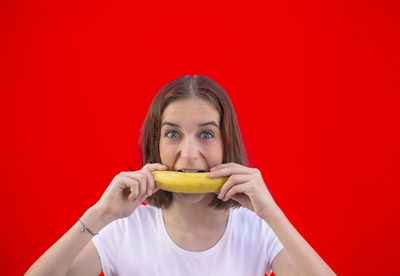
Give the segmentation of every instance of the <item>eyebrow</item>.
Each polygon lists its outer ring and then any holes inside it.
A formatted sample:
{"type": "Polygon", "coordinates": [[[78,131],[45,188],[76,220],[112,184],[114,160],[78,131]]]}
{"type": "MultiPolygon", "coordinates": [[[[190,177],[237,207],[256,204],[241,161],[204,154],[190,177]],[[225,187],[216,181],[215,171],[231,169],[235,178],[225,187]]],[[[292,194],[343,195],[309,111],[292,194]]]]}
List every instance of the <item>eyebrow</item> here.
{"type": "MultiPolygon", "coordinates": [[[[219,128],[218,124],[214,121],[210,121],[208,122],[203,123],[199,124],[198,123],[198,127],[202,127],[208,125],[212,125],[218,128],[219,128]]],[[[161,126],[168,125],[179,128],[181,127],[179,125],[168,121],[164,121],[161,126]]]]}

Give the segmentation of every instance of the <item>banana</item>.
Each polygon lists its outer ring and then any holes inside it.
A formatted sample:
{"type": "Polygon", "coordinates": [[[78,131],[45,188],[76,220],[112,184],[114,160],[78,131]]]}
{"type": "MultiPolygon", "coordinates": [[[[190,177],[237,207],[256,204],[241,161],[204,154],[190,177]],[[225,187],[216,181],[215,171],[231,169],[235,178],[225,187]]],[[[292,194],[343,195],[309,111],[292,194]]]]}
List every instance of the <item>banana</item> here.
{"type": "Polygon", "coordinates": [[[207,193],[218,192],[222,186],[226,181],[229,177],[211,178],[207,176],[208,172],[193,173],[187,172],[165,171],[152,171],[156,186],[163,190],[172,192],[185,193],[207,193]]]}

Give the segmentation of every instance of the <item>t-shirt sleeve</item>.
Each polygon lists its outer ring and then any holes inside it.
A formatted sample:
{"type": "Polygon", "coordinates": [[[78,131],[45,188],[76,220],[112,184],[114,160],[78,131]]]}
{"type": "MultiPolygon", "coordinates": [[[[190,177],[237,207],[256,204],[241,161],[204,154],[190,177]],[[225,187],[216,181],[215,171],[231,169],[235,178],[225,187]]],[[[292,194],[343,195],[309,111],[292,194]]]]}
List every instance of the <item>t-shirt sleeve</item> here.
{"type": "Polygon", "coordinates": [[[267,248],[266,246],[267,266],[266,271],[269,276],[272,272],[272,268],[271,268],[273,260],[283,247],[283,246],[278,238],[271,228],[268,225],[267,238],[267,248]]]}
{"type": "Polygon", "coordinates": [[[119,250],[122,243],[121,242],[123,235],[121,235],[122,222],[118,220],[109,224],[100,231],[97,235],[92,238],[92,242],[93,242],[97,250],[100,257],[102,268],[104,275],[115,275],[116,271],[116,261],[118,258],[119,250]]]}

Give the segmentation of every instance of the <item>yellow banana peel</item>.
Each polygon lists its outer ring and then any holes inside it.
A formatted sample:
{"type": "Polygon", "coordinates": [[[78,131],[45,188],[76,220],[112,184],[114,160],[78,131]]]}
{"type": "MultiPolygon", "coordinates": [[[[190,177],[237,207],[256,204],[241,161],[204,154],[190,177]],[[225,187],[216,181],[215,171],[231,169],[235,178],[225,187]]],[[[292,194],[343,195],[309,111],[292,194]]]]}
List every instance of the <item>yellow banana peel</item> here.
{"type": "Polygon", "coordinates": [[[172,192],[185,193],[209,193],[218,192],[222,186],[226,181],[229,177],[211,178],[207,176],[208,172],[188,172],[166,171],[152,171],[156,186],[163,190],[172,192]]]}

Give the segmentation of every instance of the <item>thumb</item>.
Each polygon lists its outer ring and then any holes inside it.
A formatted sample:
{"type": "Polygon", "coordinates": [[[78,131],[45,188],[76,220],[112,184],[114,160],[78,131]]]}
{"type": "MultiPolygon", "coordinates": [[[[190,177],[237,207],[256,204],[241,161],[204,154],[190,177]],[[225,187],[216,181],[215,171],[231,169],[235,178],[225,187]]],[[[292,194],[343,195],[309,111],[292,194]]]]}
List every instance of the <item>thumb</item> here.
{"type": "Polygon", "coordinates": [[[149,164],[145,165],[149,171],[160,170],[166,170],[169,168],[165,165],[160,163],[152,163],[154,164],[149,164]]]}
{"type": "Polygon", "coordinates": [[[252,203],[250,199],[247,195],[243,193],[238,193],[240,194],[236,194],[232,196],[231,197],[231,198],[241,204],[247,208],[251,210],[254,210],[252,203]]]}

